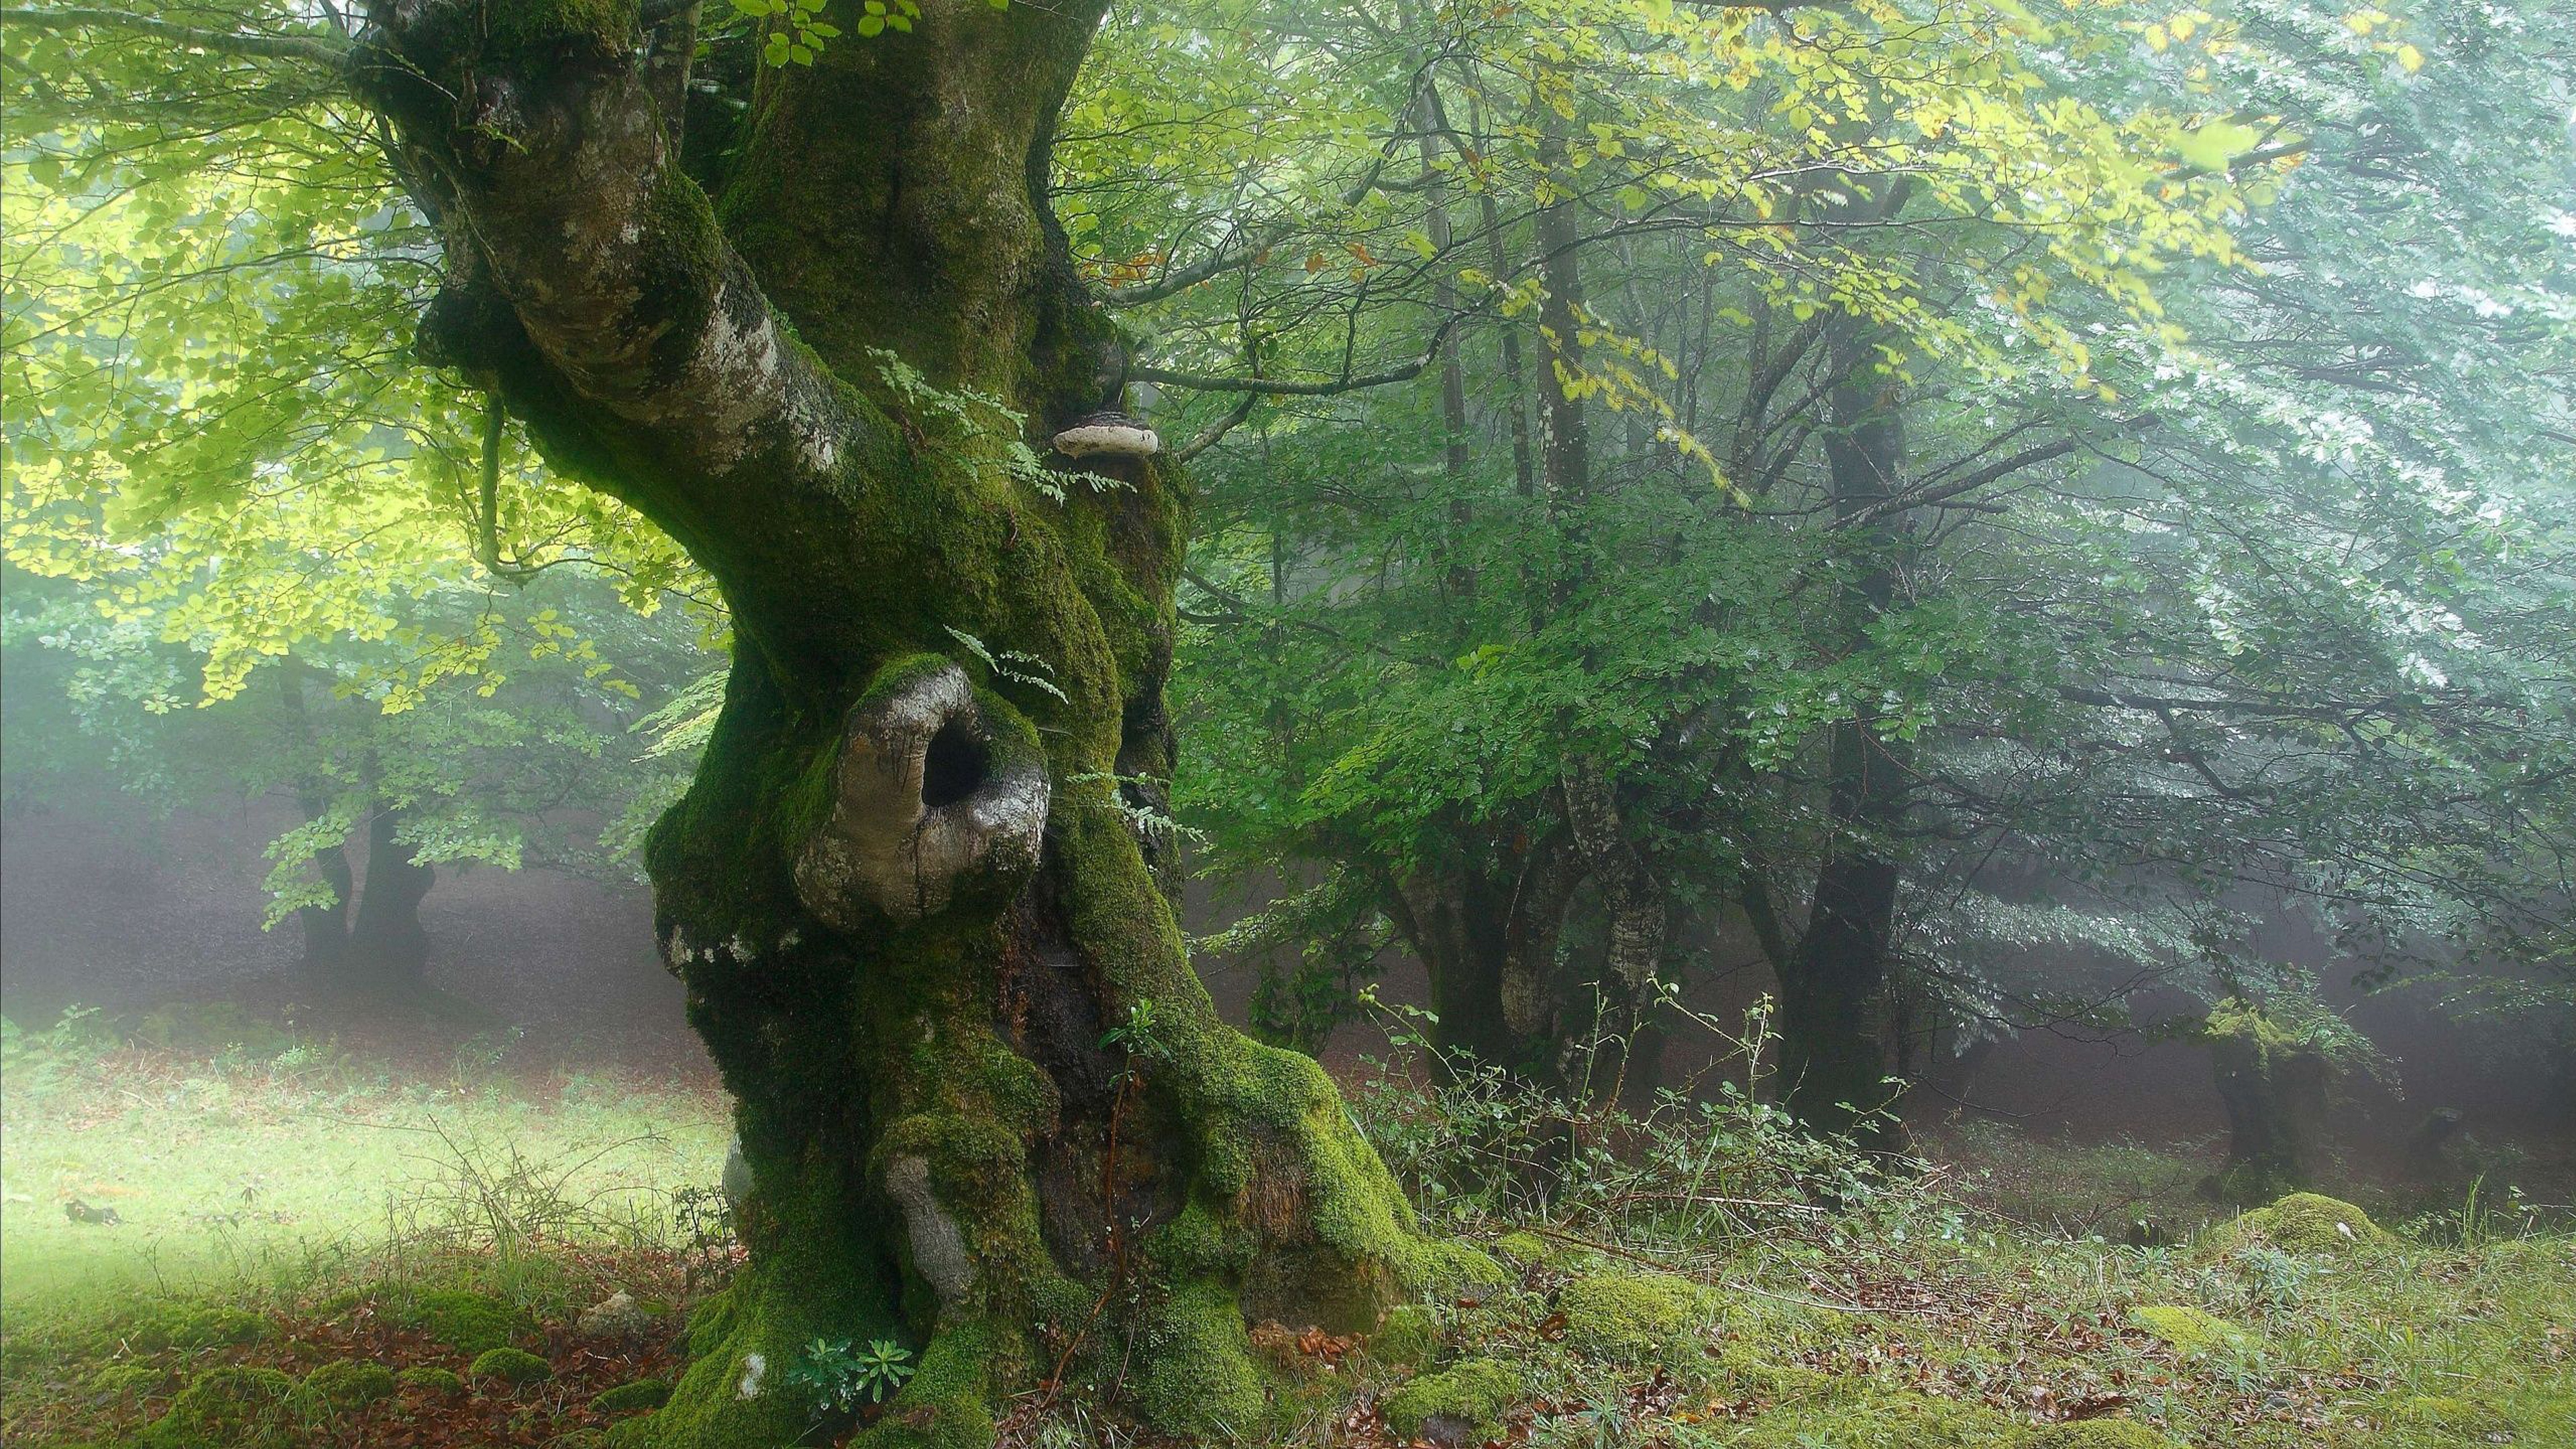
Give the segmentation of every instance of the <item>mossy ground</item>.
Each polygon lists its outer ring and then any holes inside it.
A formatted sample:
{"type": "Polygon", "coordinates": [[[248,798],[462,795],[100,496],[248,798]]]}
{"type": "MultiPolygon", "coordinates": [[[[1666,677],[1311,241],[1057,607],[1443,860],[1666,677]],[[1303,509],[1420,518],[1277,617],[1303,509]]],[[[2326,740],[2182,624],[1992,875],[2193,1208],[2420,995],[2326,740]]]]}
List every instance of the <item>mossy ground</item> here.
{"type": "MultiPolygon", "coordinates": [[[[1478,1223],[1487,1280],[1417,1297],[1369,1333],[1328,1338],[1255,1330],[1257,1375],[1240,1378],[1238,1345],[1199,1303],[1170,1307],[1170,1344],[1139,1344],[1120,1395],[1006,1398],[956,1432],[1051,1448],[1105,1442],[1144,1393],[1181,1397],[1249,1442],[1390,1449],[1399,1430],[1484,1431],[1531,1444],[1727,1449],[2442,1449],[2576,1440],[2576,1237],[2521,1231],[2461,1245],[2401,1219],[2366,1251],[2293,1252],[2268,1234],[2229,1235],[2221,1218],[2170,1248],[2032,1230],[1927,1186],[1875,1215],[1746,1238],[1699,1237],[1636,1220],[1615,1235],[1551,1224],[1478,1223]]],[[[488,1244],[388,1255],[381,1207],[297,1222],[313,1249],[194,1278],[173,1298],[12,1293],[0,1438],[35,1449],[176,1442],[207,1449],[305,1449],[374,1443],[592,1445],[647,1417],[656,1389],[689,1371],[681,1313],[660,1313],[639,1341],[585,1339],[571,1326],[581,1309],[622,1287],[642,1302],[705,1306],[721,1275],[689,1275],[672,1245],[574,1234],[506,1265],[488,1244]],[[458,1324],[495,1322],[554,1376],[533,1386],[471,1376],[458,1324]]],[[[234,1111],[158,1163],[208,1180],[243,1151],[327,1154],[338,1123],[291,1126],[258,1085],[234,1080],[234,1111]]],[[[14,1099],[10,1118],[42,1129],[6,1142],[13,1189],[32,1143],[53,1172],[79,1135],[14,1099]]],[[[457,1097],[450,1129],[522,1121],[533,1109],[523,1085],[457,1097]]],[[[2140,1175],[2188,1183],[2197,1164],[2125,1148],[2097,1197],[2140,1175]]],[[[704,1160],[661,1186],[713,1179],[722,1142],[710,1117],[704,1160]]],[[[1938,1182],[1974,1181],[2001,1157],[1954,1160],[1938,1182]]],[[[2100,1170],[2104,1158],[2066,1153],[2068,1172],[2100,1170]]],[[[2046,1189],[2073,1203],[2087,1190],[2072,1179],[2046,1189]]],[[[1206,1250],[1183,1226],[1167,1251],[1206,1250]]],[[[140,1255],[154,1237],[107,1239],[140,1255]]],[[[13,1275],[25,1236],[4,1240],[13,1275]]]]}

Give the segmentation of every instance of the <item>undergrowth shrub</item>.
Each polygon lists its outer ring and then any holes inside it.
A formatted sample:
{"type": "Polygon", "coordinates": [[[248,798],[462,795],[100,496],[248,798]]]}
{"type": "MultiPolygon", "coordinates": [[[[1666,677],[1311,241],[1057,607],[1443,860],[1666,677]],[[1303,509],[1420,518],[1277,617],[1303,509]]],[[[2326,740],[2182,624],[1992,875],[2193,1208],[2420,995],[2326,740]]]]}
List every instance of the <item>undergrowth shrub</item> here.
{"type": "Polygon", "coordinates": [[[1543,1223],[1574,1240],[1695,1245],[1777,1238],[1832,1242],[1852,1234],[1955,1236],[1958,1215],[1922,1189],[1919,1163],[1864,1151],[1847,1136],[1814,1136],[1761,1098],[1770,1016],[1767,1000],[1752,1009],[1736,1032],[1665,997],[1664,1007],[1687,1023],[1718,1034],[1733,1056],[1754,1066],[1699,1093],[1663,1088],[1645,1108],[1631,1108],[1579,1085],[1607,1078],[1591,1064],[1618,1044],[1602,1039],[1578,1047],[1566,1077],[1575,1089],[1553,1088],[1458,1055],[1441,1056],[1405,1013],[1388,1010],[1391,1061],[1355,1095],[1355,1115],[1427,1221],[1457,1232],[1543,1223]]]}

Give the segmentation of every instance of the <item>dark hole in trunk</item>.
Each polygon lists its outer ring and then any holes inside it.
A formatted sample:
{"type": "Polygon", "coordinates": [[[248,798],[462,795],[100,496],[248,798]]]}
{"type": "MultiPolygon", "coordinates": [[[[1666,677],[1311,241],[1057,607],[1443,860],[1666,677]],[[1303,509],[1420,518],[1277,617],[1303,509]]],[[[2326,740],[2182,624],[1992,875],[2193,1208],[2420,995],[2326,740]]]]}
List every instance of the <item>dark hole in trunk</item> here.
{"type": "Polygon", "coordinates": [[[986,780],[988,765],[986,747],[959,721],[951,720],[932,737],[926,749],[921,796],[925,807],[934,809],[967,799],[986,780]]]}

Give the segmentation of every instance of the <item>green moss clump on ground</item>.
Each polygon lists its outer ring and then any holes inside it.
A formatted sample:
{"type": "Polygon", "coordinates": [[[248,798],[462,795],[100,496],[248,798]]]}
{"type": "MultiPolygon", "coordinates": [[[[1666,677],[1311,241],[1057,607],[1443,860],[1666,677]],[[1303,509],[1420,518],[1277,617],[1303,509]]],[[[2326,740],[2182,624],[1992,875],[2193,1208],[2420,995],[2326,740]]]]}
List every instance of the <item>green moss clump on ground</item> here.
{"type": "Polygon", "coordinates": [[[2510,1433],[2515,1426],[2503,1412],[2489,1405],[2447,1395],[2416,1395],[2397,1399],[2389,1406],[2387,1417],[2395,1423],[2423,1427],[2474,1439],[2490,1434],[2510,1433]]]}
{"type": "Polygon", "coordinates": [[[2251,1340],[2244,1329],[2199,1309],[2180,1305],[2146,1305],[2131,1309],[2130,1320],[2185,1358],[2196,1357],[2224,1348],[2243,1347],[2251,1340]]]}
{"type": "Polygon", "coordinates": [[[2054,1426],[2041,1430],[2023,1442],[2019,1449],[2173,1449],[2173,1441],[2132,1420],[2104,1418],[2054,1426]]]}
{"type": "Polygon", "coordinates": [[[1417,1377],[1386,1398],[1381,1406],[1390,1427],[1406,1439],[1426,1437],[1426,1431],[1450,1441],[1480,1441],[1498,1434],[1503,1416],[1523,1390],[1522,1377],[1509,1365],[1492,1359],[1467,1360],[1440,1372],[1417,1377]]]}
{"type": "Polygon", "coordinates": [[[505,1302],[489,1295],[461,1290],[441,1290],[422,1294],[396,1318],[401,1325],[422,1330],[456,1352],[476,1356],[509,1344],[512,1338],[529,1327],[523,1315],[505,1302]]]}
{"type": "Polygon", "coordinates": [[[298,1406],[312,1412],[331,1413],[353,1411],[395,1394],[399,1383],[393,1371],[378,1363],[346,1359],[321,1364],[307,1375],[296,1396],[298,1406]]]}
{"type": "Polygon", "coordinates": [[[540,1382],[552,1376],[552,1369],[545,1359],[533,1353],[512,1347],[501,1347],[485,1351],[474,1359],[468,1370],[468,1377],[477,1380],[497,1380],[515,1385],[524,1385],[540,1382]]]}
{"type": "Polygon", "coordinates": [[[280,1371],[262,1368],[220,1367],[197,1376],[174,1399],[167,1413],[144,1431],[142,1442],[151,1449],[282,1449],[294,1439],[289,1401],[297,1388],[294,1380],[280,1371]]]}
{"type": "Polygon", "coordinates": [[[2392,1243],[2394,1239],[2355,1205],[2317,1193],[2292,1193],[2266,1207],[2245,1214],[2210,1230],[2202,1245],[2209,1250],[2222,1253],[2259,1243],[2295,1253],[2348,1253],[2360,1247],[2392,1243]]]}
{"type": "Polygon", "coordinates": [[[156,1391],[168,1376],[162,1369],[154,1365],[132,1362],[118,1362],[104,1366],[89,1378],[87,1386],[90,1393],[101,1398],[138,1399],[156,1391]]]}
{"type": "MultiPolygon", "coordinates": [[[[1906,1392],[1879,1390],[1847,1380],[1825,1378],[1821,1391],[1792,1401],[1785,1399],[1727,1442],[1734,1449],[1941,1449],[2026,1449],[2027,1431],[2014,1417],[1976,1404],[1906,1392]]],[[[2127,1449],[2115,1440],[2097,1449],[2127,1449]]]]}
{"type": "Polygon", "coordinates": [[[1437,1316],[1431,1309],[1418,1305],[1400,1305],[1390,1310],[1376,1332],[1368,1337],[1365,1347],[1371,1358],[1382,1364],[1412,1368],[1430,1362],[1436,1355],[1443,1336],[1437,1316]]]}
{"type": "Polygon", "coordinates": [[[671,1390],[667,1382],[657,1378],[645,1378],[614,1387],[594,1396],[592,1408],[603,1415],[628,1413],[659,1408],[668,1400],[671,1390]]]}
{"type": "Polygon", "coordinates": [[[1506,1234],[1493,1244],[1495,1249],[1524,1265],[1535,1265],[1546,1261],[1550,1255],[1550,1248],[1545,1240],[1530,1232],[1516,1231],[1506,1234]]]}
{"type": "Polygon", "coordinates": [[[138,1349],[153,1351],[171,1348],[189,1350],[255,1343],[274,1335],[275,1327],[264,1315],[242,1309],[218,1305],[164,1306],[148,1312],[129,1323],[122,1332],[124,1339],[138,1349]]]}
{"type": "Polygon", "coordinates": [[[443,1395],[461,1392],[464,1387],[463,1379],[451,1370],[439,1366],[422,1365],[404,1368],[396,1376],[398,1384],[404,1388],[424,1393],[443,1395]]]}
{"type": "Polygon", "coordinates": [[[1579,1347],[1598,1354],[1638,1359],[1659,1356],[1699,1320],[1706,1300],[1701,1290],[1686,1279],[1663,1273],[1606,1272],[1570,1282],[1559,1294],[1559,1306],[1566,1316],[1568,1338],[1579,1347]]]}

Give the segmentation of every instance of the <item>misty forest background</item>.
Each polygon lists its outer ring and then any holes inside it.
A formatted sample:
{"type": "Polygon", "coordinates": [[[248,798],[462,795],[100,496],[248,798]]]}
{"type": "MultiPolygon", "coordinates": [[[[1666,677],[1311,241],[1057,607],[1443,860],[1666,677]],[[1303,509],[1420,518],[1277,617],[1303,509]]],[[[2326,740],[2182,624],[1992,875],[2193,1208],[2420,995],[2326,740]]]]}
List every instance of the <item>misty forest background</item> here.
{"type": "MultiPolygon", "coordinates": [[[[1075,268],[1125,339],[1102,404],[1153,430],[1195,499],[1173,616],[1172,765],[1088,782],[1156,871],[1223,1019],[1325,1063],[1427,1229],[1484,1245],[1495,1281],[1433,1291],[1354,1332],[1254,1321],[1263,1409],[1167,1442],[2143,1446],[2560,1444],[2576,1421],[2576,15],[2549,0],[2347,6],[1883,0],[1819,9],[1604,0],[1458,5],[1187,0],[1111,8],[1055,130],[1050,194],[1075,268]]],[[[328,1],[118,11],[29,2],[4,11],[6,497],[0,584],[0,1005],[5,1032],[6,1433],[27,1444],[642,1444],[691,1362],[689,1317],[741,1267],[729,1100],[659,940],[645,841],[709,748],[737,638],[723,588],[639,512],[567,482],[497,382],[422,360],[414,335],[444,276],[441,223],[341,70],[363,16],[328,1]]],[[[687,8],[675,155],[720,196],[773,77],[921,39],[906,0],[742,0],[687,8]]],[[[1068,517],[1130,485],[1058,458],[1016,405],[883,352],[868,383],[1068,517]]],[[[815,1338],[777,1372],[817,1443],[897,1442],[925,1340],[815,1338]]],[[[1166,1442],[1173,1420],[1123,1369],[1063,1383],[1072,1348],[981,1443],[1166,1442]]],[[[942,648],[1023,709],[1066,699],[1055,661],[953,625],[942,648]]],[[[1143,1074],[1151,1009],[1101,1039],[1143,1074]]],[[[682,23],[644,6],[642,64],[682,23]]]]}

